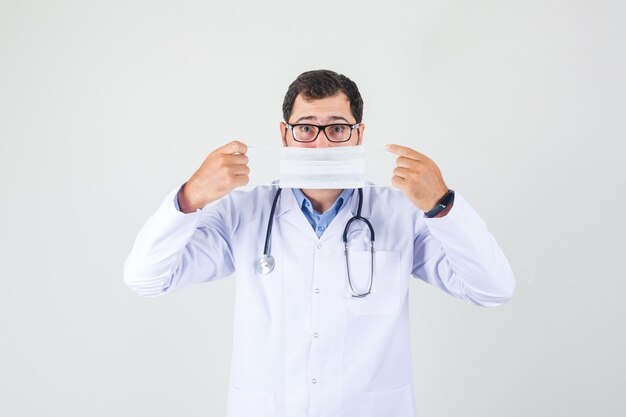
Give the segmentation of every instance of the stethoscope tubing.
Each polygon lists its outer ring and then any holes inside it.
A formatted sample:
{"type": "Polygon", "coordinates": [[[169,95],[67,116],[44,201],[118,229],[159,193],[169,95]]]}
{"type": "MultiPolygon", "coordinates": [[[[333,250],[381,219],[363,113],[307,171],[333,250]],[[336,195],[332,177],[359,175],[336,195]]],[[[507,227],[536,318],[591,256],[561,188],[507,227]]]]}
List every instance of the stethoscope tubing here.
{"type": "Polygon", "coordinates": [[[267,227],[266,236],[264,247],[263,256],[269,256],[269,252],[270,248],[269,248],[273,223],[274,215],[278,200],[283,189],[279,187],[274,197],[273,202],[271,208],[270,215],[267,227]]]}
{"type": "MultiPolygon", "coordinates": [[[[370,221],[361,215],[363,198],[363,191],[360,187],[358,190],[358,203],[356,215],[349,219],[344,228],[342,238],[344,245],[344,253],[346,261],[346,270],[348,282],[352,293],[352,297],[361,298],[366,296],[371,293],[373,282],[374,258],[374,248],[375,236],[374,229],[370,221]],[[361,221],[367,225],[370,233],[370,257],[371,255],[369,289],[364,293],[360,293],[356,291],[353,285],[350,272],[350,266],[348,246],[348,235],[352,222],[361,221]]],[[[271,236],[275,210],[283,188],[278,188],[273,200],[269,217],[264,246],[263,255],[257,260],[257,273],[266,274],[272,271],[276,262],[270,252],[271,236]]]]}

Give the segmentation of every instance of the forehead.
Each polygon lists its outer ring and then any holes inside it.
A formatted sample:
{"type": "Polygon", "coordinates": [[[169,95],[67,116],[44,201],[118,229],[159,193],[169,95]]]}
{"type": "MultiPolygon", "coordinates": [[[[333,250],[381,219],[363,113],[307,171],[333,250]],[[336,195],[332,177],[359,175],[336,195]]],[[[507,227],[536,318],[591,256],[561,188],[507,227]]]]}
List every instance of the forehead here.
{"type": "Polygon", "coordinates": [[[339,91],[335,95],[319,99],[307,99],[300,93],[296,98],[292,110],[291,118],[292,122],[298,118],[311,116],[318,119],[323,119],[340,116],[348,120],[353,120],[349,99],[344,92],[339,91]]]}

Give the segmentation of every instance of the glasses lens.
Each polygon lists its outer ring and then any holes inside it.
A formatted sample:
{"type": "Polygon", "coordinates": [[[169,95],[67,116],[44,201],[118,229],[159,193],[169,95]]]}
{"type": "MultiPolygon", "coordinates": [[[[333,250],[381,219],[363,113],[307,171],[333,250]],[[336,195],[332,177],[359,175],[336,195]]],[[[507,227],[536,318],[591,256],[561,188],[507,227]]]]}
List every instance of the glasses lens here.
{"type": "Polygon", "coordinates": [[[351,126],[346,124],[337,124],[333,125],[325,127],[325,132],[330,141],[337,142],[342,142],[346,141],[350,138],[351,134],[351,126]]]}
{"type": "Polygon", "coordinates": [[[309,142],[314,141],[318,133],[318,128],[313,125],[298,125],[293,127],[293,136],[296,141],[305,142],[309,142]]]}

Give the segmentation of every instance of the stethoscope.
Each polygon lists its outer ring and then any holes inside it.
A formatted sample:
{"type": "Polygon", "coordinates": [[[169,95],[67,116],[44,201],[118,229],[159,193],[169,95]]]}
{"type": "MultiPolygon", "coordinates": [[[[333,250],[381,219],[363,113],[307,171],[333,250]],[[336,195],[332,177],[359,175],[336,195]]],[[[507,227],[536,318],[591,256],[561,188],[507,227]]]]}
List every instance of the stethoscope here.
{"type": "MultiPolygon", "coordinates": [[[[344,252],[346,263],[346,267],[347,279],[352,293],[352,297],[364,297],[371,293],[373,282],[374,256],[374,247],[375,235],[373,227],[369,220],[361,216],[363,195],[363,191],[360,187],[358,190],[358,206],[356,215],[349,219],[344,228],[343,234],[344,252]],[[348,245],[348,235],[352,224],[359,221],[366,224],[370,233],[370,272],[369,287],[366,293],[360,293],[354,289],[350,272],[350,267],[348,245]]],[[[280,187],[274,197],[270,213],[265,240],[263,255],[257,259],[256,270],[259,274],[265,275],[270,273],[275,268],[275,260],[270,251],[271,234],[273,223],[275,209],[282,190],[280,187]]]]}

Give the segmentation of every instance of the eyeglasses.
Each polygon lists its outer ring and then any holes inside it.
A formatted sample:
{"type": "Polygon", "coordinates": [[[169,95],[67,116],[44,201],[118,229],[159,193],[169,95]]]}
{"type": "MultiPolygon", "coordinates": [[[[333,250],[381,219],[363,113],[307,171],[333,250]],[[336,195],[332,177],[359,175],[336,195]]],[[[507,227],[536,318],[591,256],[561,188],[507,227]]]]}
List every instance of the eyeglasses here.
{"type": "Polygon", "coordinates": [[[320,132],[323,131],[327,139],[331,142],[345,142],[351,139],[352,130],[358,128],[359,123],[352,125],[348,124],[312,125],[314,124],[285,124],[291,130],[294,141],[306,143],[314,142],[317,138],[320,132]]]}

